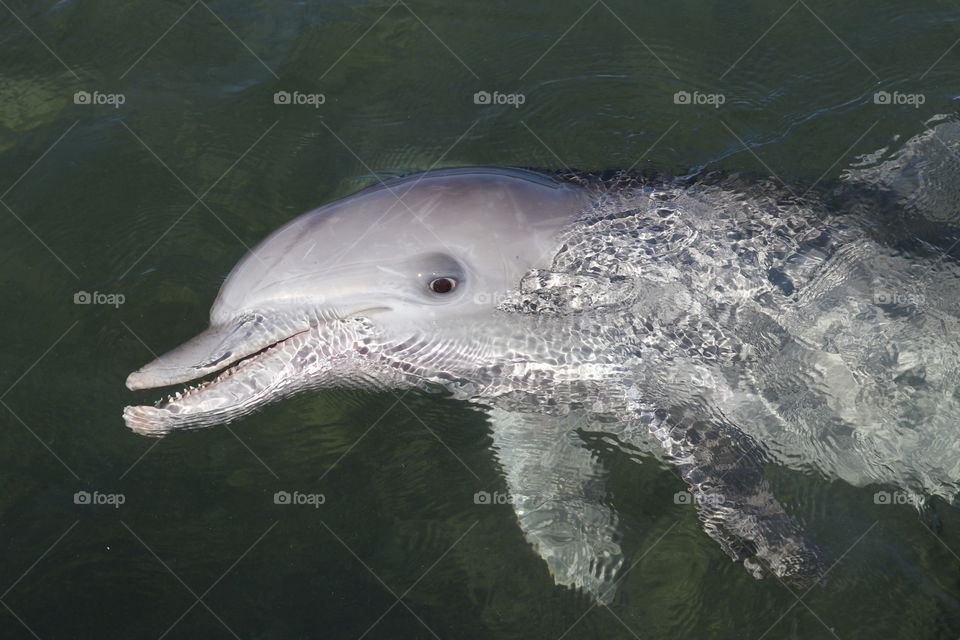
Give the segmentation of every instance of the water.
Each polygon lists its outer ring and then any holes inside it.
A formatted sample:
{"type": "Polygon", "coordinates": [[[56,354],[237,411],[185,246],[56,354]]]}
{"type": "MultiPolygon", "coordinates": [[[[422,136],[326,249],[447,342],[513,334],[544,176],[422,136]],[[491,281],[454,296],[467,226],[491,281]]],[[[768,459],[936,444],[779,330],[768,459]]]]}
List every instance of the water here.
{"type": "MultiPolygon", "coordinates": [[[[4,312],[0,419],[4,456],[0,521],[3,637],[360,637],[557,638],[626,637],[956,637],[960,632],[960,516],[941,500],[921,518],[910,504],[875,504],[875,491],[782,468],[767,469],[776,494],[807,522],[810,534],[837,560],[824,585],[798,599],[782,584],[753,580],[703,533],[692,508],[672,500],[683,484],[653,459],[593,444],[611,471],[608,500],[621,515],[628,574],[609,609],[557,586],[522,538],[509,505],[475,505],[476,491],[505,492],[483,416],[450,399],[332,392],[295,397],[231,426],[149,440],[126,431],[120,416],[123,405],[154,401],[156,392],[131,393],[122,386],[127,373],[205,327],[207,311],[225,274],[253,243],[296,214],[388,175],[443,166],[478,164],[590,169],[634,166],[681,172],[700,166],[776,175],[789,182],[831,181],[857,156],[885,148],[892,153],[936,114],[954,113],[960,13],[952,3],[599,3],[317,4],[9,1],[0,10],[0,173],[4,312]],[[474,104],[477,91],[524,95],[521,106],[474,104]],[[274,93],[324,94],[324,104],[274,104],[274,93]],[[79,291],[123,295],[123,304],[73,304],[79,291]],[[280,491],[325,498],[324,504],[274,504],[280,491]],[[76,91],[97,92],[104,104],[74,104],[76,91]],[[679,90],[700,99],[724,104],[675,104],[679,90]],[[76,504],[75,493],[87,491],[93,499],[124,504],[76,504]],[[874,104],[882,90],[903,104],[874,104]]],[[[957,222],[948,205],[940,219],[957,222]]]]}

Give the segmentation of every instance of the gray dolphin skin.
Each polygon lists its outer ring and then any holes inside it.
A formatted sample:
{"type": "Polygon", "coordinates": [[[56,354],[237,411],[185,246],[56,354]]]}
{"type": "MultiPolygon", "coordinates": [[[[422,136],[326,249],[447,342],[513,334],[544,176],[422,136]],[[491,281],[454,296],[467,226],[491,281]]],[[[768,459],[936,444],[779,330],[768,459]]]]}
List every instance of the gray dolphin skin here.
{"type": "MultiPolygon", "coordinates": [[[[207,380],[155,404],[124,409],[127,427],[152,436],[226,423],[300,390],[337,387],[444,390],[488,414],[495,449],[521,530],[558,584],[582,590],[604,604],[611,601],[625,560],[618,518],[607,495],[605,466],[587,440],[597,433],[623,451],[651,453],[672,467],[688,487],[676,496],[696,509],[706,533],[752,574],[807,585],[819,583],[829,561],[787,503],[779,502],[765,476],[772,464],[863,486],[882,483],[915,495],[954,498],[960,475],[960,445],[954,436],[960,389],[960,272],[956,261],[928,241],[895,245],[874,239],[872,217],[885,197],[859,199],[842,211],[822,197],[800,198],[770,181],[706,175],[693,179],[651,179],[623,173],[548,175],[520,169],[464,168],[428,172],[386,182],[304,214],[269,235],[232,270],[212,307],[209,329],[128,376],[130,390],[207,380]]],[[[842,185],[846,193],[867,193],[885,178],[851,169],[842,185]]],[[[903,221],[922,214],[911,203],[903,209],[903,221]]]]}

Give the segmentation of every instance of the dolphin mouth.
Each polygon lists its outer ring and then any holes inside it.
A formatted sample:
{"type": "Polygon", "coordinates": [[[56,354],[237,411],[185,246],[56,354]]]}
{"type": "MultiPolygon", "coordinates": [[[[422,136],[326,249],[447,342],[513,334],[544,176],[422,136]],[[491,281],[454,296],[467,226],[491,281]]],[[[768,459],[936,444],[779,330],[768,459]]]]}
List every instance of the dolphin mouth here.
{"type": "Polygon", "coordinates": [[[295,334],[261,349],[230,364],[225,365],[216,376],[184,388],[151,405],[128,406],[124,408],[123,417],[128,428],[142,435],[163,436],[175,428],[201,428],[215,420],[214,416],[232,408],[239,407],[253,400],[253,395],[264,395],[263,390],[250,389],[255,392],[246,398],[236,392],[219,394],[220,402],[216,401],[217,390],[226,386],[236,376],[241,376],[252,367],[270,360],[275,353],[283,350],[285,345],[293,343],[309,334],[308,330],[295,334]],[[224,402],[231,399],[237,402],[233,403],[224,402]],[[209,402],[213,396],[214,402],[209,402]]]}
{"type": "Polygon", "coordinates": [[[363,354],[363,345],[349,324],[384,308],[377,307],[361,310],[345,318],[334,316],[320,319],[316,313],[271,318],[256,314],[244,316],[228,326],[213,326],[192,339],[131,374],[126,385],[135,390],[185,383],[220,372],[216,376],[180,390],[151,405],[126,406],[123,413],[127,428],[143,435],[162,436],[175,429],[200,428],[230,421],[248,414],[263,404],[304,382],[309,372],[323,368],[325,362],[344,358],[349,351],[355,357],[363,354]]]}

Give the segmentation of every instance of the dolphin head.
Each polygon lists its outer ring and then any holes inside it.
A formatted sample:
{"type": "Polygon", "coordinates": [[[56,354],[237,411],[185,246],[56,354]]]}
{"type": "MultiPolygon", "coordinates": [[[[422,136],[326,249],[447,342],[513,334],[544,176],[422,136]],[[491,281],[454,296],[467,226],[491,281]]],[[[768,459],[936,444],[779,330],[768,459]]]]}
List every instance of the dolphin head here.
{"type": "Polygon", "coordinates": [[[224,370],[218,377],[151,406],[127,407],[123,413],[128,426],[141,433],[160,435],[177,428],[203,426],[229,421],[286,394],[309,386],[398,385],[404,377],[431,379],[441,373],[449,379],[485,362],[481,327],[490,327],[499,298],[517,286],[525,272],[551,259],[557,235],[589,202],[582,188],[525,170],[476,168],[427,172],[376,186],[297,217],[270,235],[233,268],[213,304],[209,329],[133,373],[126,380],[131,390],[185,383],[224,370]]]}

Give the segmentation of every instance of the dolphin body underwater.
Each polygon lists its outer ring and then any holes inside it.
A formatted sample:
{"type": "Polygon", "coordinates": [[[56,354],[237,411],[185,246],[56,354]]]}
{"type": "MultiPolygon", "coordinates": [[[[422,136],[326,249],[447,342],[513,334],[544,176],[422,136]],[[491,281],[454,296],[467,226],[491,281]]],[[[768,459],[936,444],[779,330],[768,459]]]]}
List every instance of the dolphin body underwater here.
{"type": "MultiPolygon", "coordinates": [[[[156,436],[233,421],[275,400],[306,389],[338,387],[441,390],[476,404],[489,415],[494,445],[523,534],[547,564],[556,583],[583,590],[601,602],[610,602],[624,558],[619,544],[618,518],[606,499],[603,462],[586,446],[584,433],[597,433],[627,451],[651,452],[675,468],[685,481],[706,533],[757,578],[770,573],[787,582],[815,584],[824,573],[824,555],[796,519],[774,496],[762,470],[771,463],[861,485],[883,483],[915,495],[954,498],[960,478],[960,442],[955,430],[960,407],[960,272],[957,261],[928,237],[915,210],[933,206],[914,194],[930,181],[929,168],[906,157],[891,169],[849,170],[840,188],[799,199],[768,180],[745,184],[733,178],[649,179],[623,173],[550,175],[521,169],[471,168],[432,171],[382,183],[304,214],[275,231],[233,268],[211,309],[209,329],[129,376],[127,387],[141,389],[188,382],[220,371],[218,376],[151,406],[126,406],[124,420],[137,433],[156,436]],[[885,242],[883,228],[913,223],[918,233],[902,243],[885,242]]],[[[933,144],[928,135],[907,148],[933,144]]]]}

